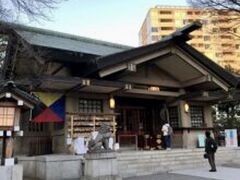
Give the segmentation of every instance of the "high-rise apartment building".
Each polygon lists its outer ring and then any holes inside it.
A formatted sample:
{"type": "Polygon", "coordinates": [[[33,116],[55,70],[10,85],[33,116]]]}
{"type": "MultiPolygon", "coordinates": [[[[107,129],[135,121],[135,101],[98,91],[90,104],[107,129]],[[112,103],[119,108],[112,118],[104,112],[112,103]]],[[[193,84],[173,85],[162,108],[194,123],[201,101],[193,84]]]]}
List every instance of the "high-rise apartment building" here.
{"type": "Polygon", "coordinates": [[[240,72],[240,25],[239,20],[234,13],[223,11],[211,11],[189,7],[167,6],[157,6],[149,10],[140,30],[139,35],[140,45],[144,45],[152,43],[158,41],[173,32],[177,29],[197,20],[203,23],[202,30],[198,30],[192,33],[192,39],[188,42],[199,51],[203,53],[211,59],[220,65],[224,67],[229,65],[236,70],[240,72]]]}

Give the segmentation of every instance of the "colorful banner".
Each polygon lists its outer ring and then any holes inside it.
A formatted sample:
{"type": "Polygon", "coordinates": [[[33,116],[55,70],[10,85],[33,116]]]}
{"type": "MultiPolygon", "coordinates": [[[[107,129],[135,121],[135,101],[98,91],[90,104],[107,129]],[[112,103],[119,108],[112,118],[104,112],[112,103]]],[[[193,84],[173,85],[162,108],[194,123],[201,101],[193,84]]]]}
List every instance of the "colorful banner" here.
{"type": "Polygon", "coordinates": [[[226,129],[225,132],[225,137],[226,147],[238,147],[237,131],[236,129],[226,129]]]}
{"type": "Polygon", "coordinates": [[[33,111],[33,121],[36,122],[40,123],[47,122],[63,122],[65,118],[65,97],[63,94],[55,93],[50,93],[38,92],[33,93],[39,98],[42,103],[36,106],[33,111]]]}

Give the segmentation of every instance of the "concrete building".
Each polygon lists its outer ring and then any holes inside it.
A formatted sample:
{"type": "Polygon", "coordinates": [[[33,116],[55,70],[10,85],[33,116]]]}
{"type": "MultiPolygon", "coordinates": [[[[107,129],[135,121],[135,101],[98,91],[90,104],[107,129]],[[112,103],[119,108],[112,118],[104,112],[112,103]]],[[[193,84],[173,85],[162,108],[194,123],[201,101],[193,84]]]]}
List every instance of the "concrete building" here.
{"type": "Polygon", "coordinates": [[[197,30],[192,33],[191,32],[192,38],[188,43],[202,53],[223,67],[231,65],[230,66],[239,72],[240,68],[240,63],[239,59],[240,55],[240,43],[239,38],[240,32],[239,21],[233,13],[221,11],[210,11],[188,7],[168,6],[157,6],[149,10],[145,19],[139,32],[139,41],[140,45],[144,45],[156,42],[165,37],[169,34],[186,25],[196,20],[201,21],[203,25],[201,29],[197,30]]]}

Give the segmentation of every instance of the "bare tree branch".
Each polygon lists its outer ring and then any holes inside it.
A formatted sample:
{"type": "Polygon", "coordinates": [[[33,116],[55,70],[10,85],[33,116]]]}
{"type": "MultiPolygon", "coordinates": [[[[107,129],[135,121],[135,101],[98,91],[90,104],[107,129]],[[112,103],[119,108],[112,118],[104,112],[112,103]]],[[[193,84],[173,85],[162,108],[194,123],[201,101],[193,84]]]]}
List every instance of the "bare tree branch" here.
{"type": "Polygon", "coordinates": [[[40,19],[49,20],[49,16],[48,16],[52,9],[55,9],[59,3],[63,1],[64,0],[6,0],[0,0],[0,19],[7,21],[14,21],[20,18],[26,18],[26,17],[30,20],[38,20],[40,19]]]}
{"type": "Polygon", "coordinates": [[[240,0],[188,0],[188,3],[192,5],[193,7],[198,8],[202,8],[202,12],[207,12],[210,16],[211,24],[217,28],[219,30],[216,32],[211,32],[214,33],[219,33],[223,34],[225,33],[233,35],[238,38],[240,37],[239,31],[236,31],[236,29],[239,29],[240,19],[240,0]],[[225,22],[226,28],[225,28],[220,29],[218,25],[222,23],[223,22],[225,22]]]}
{"type": "Polygon", "coordinates": [[[218,10],[233,11],[231,12],[239,13],[240,15],[240,1],[238,0],[188,0],[188,3],[192,5],[193,7],[208,8],[218,10]]]}

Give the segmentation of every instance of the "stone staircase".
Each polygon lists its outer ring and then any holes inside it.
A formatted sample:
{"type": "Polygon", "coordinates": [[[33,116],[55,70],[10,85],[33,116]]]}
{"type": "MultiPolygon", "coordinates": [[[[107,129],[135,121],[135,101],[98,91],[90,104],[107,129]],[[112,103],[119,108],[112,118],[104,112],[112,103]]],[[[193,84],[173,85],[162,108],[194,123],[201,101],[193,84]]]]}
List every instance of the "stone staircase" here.
{"type": "MultiPolygon", "coordinates": [[[[194,168],[206,166],[208,167],[208,160],[203,158],[204,149],[174,149],[170,150],[148,151],[125,151],[117,153],[119,175],[123,177],[127,177],[138,176],[153,174],[188,168],[194,168]]],[[[227,148],[219,147],[216,156],[216,160],[217,166],[227,162],[232,161],[236,159],[240,159],[240,148],[227,148]]]]}

